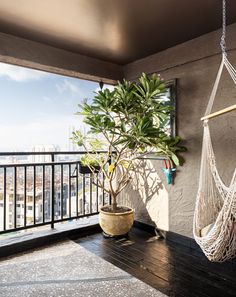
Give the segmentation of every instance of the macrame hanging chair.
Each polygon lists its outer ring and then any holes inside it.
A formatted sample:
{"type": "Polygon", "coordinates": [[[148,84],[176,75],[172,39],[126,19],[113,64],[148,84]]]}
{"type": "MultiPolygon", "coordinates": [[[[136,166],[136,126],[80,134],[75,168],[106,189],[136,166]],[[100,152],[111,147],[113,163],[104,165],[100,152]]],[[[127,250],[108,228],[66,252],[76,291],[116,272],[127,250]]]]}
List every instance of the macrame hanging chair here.
{"type": "Polygon", "coordinates": [[[216,78],[206,111],[205,116],[201,119],[203,122],[203,140],[200,172],[199,185],[197,195],[194,217],[193,231],[195,240],[199,245],[208,259],[215,262],[222,262],[227,260],[236,256],[236,168],[229,185],[226,185],[222,180],[217,169],[215,156],[212,145],[208,120],[219,115],[236,109],[236,104],[214,113],[211,113],[212,108],[223,69],[226,68],[234,83],[236,84],[236,71],[227,58],[225,46],[226,13],[225,0],[223,0],[223,30],[221,39],[222,59],[216,78]]]}

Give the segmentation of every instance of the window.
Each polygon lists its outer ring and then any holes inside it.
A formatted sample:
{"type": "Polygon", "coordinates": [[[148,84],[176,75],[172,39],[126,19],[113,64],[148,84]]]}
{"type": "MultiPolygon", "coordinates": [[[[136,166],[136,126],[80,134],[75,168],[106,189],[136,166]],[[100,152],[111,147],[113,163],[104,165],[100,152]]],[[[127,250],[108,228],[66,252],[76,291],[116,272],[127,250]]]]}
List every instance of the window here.
{"type": "Polygon", "coordinates": [[[173,109],[170,114],[170,116],[166,123],[165,124],[165,131],[171,136],[176,136],[176,82],[175,80],[171,80],[166,83],[167,89],[165,95],[162,96],[161,101],[166,103],[167,106],[171,106],[173,109]]]}
{"type": "MultiPolygon", "coordinates": [[[[166,105],[168,105],[172,107],[172,111],[170,112],[170,116],[166,122],[165,122],[163,127],[167,134],[174,137],[176,136],[176,80],[166,81],[166,92],[159,100],[166,103],[166,105]]],[[[147,155],[143,158],[148,159],[162,159],[162,157],[157,157],[155,154],[155,152],[149,152],[151,153],[147,155]]]]}

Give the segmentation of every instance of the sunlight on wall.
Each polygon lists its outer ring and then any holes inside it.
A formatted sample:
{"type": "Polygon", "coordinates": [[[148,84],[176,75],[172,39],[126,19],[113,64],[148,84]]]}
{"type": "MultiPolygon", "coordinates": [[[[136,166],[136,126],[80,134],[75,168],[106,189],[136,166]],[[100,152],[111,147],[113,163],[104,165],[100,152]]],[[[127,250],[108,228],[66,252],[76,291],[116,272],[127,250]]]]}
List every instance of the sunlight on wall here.
{"type": "Polygon", "coordinates": [[[140,160],[136,170],[133,174],[133,179],[129,186],[124,190],[121,194],[119,198],[119,203],[125,205],[129,206],[135,209],[135,219],[139,221],[144,223],[151,224],[162,230],[169,231],[169,196],[167,191],[163,183],[164,177],[162,173],[159,173],[160,162],[156,161],[144,160],[140,160]]]}

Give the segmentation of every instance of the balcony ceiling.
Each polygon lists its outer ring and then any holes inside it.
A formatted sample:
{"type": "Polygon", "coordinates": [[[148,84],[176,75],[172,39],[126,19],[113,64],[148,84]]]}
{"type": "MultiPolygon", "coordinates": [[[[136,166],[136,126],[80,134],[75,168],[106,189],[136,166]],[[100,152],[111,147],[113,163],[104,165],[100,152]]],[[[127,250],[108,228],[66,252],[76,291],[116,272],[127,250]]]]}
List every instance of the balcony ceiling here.
{"type": "MultiPolygon", "coordinates": [[[[0,31],[10,34],[89,56],[119,64],[125,64],[163,50],[217,29],[221,26],[221,0],[200,0],[196,1],[182,0],[44,0],[0,0],[0,31]]],[[[236,22],[236,0],[227,0],[228,8],[228,24],[236,22]]]]}

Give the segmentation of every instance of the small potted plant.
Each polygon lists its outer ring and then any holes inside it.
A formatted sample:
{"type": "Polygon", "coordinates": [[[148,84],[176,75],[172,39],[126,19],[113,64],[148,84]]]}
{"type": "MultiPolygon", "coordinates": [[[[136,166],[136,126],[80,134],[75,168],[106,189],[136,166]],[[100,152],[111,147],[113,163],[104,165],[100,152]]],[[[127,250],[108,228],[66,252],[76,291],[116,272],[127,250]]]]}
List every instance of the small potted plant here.
{"type": "Polygon", "coordinates": [[[79,172],[82,174],[89,174],[97,172],[98,173],[100,169],[100,163],[98,159],[92,155],[90,154],[85,154],[87,155],[82,156],[79,162],[79,172]]]}
{"type": "MultiPolygon", "coordinates": [[[[134,220],[134,211],[128,207],[117,204],[119,195],[126,187],[130,182],[132,178],[132,174],[136,169],[138,165],[138,160],[151,152],[169,159],[175,166],[179,166],[179,160],[176,153],[185,149],[179,146],[180,139],[178,136],[172,137],[167,134],[165,125],[167,117],[170,117],[171,107],[164,104],[161,98],[166,93],[166,88],[163,80],[156,74],[149,76],[143,73],[138,82],[129,82],[125,80],[117,84],[113,91],[106,89],[97,92],[91,103],[85,103],[80,106],[80,110],[78,114],[84,116],[84,121],[90,129],[88,135],[83,137],[79,131],[74,132],[73,139],[79,145],[83,145],[87,152],[89,151],[86,145],[87,139],[92,135],[96,135],[96,144],[93,148],[94,158],[98,158],[99,154],[95,150],[100,149],[104,150],[99,160],[99,172],[103,173],[105,180],[104,184],[96,178],[97,185],[111,196],[112,204],[100,208],[99,221],[104,233],[110,236],[116,236],[126,234],[130,229],[134,220]]],[[[96,173],[98,168],[89,165],[91,172],[96,173]]]]}
{"type": "Polygon", "coordinates": [[[71,139],[75,141],[78,146],[83,147],[86,153],[80,158],[79,165],[79,172],[82,174],[89,174],[98,173],[100,170],[100,165],[103,161],[103,156],[100,152],[98,155],[98,149],[99,151],[102,146],[102,142],[96,139],[93,139],[93,137],[84,137],[82,133],[79,131],[75,131],[71,134],[73,135],[71,139]]]}

